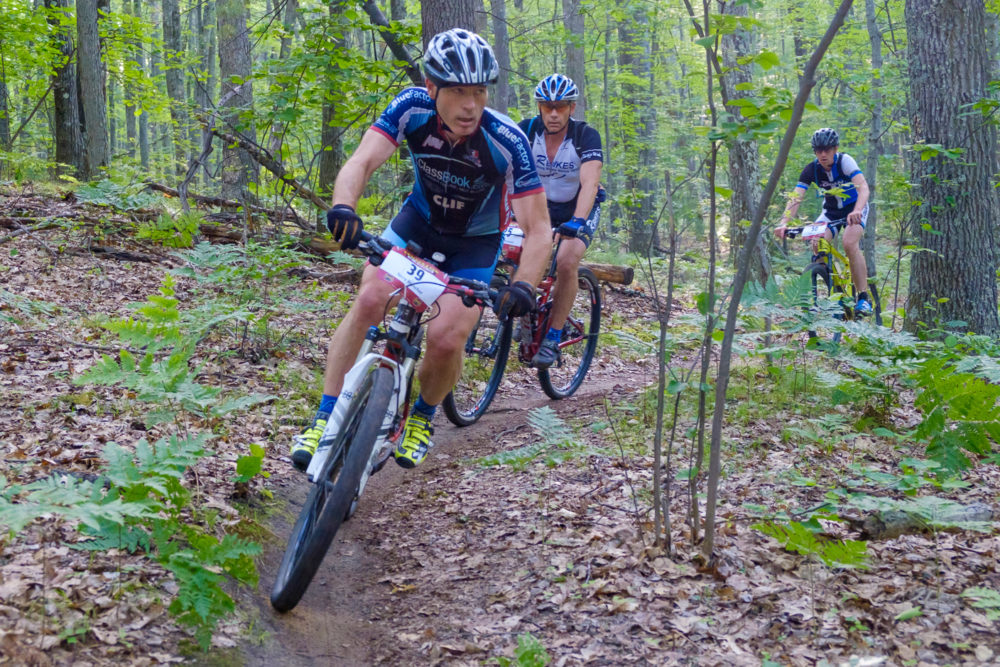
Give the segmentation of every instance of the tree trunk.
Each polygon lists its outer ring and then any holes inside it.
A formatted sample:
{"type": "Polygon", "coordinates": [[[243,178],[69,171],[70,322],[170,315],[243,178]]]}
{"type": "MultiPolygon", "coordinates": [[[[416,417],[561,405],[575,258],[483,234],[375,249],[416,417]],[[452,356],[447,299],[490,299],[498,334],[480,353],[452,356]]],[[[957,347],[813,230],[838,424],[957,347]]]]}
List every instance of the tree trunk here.
{"type": "Polygon", "coordinates": [[[406,5],[405,0],[390,0],[390,21],[397,22],[405,20],[407,17],[406,5]]]}
{"type": "MultiPolygon", "coordinates": [[[[318,179],[317,190],[321,197],[331,197],[336,176],[344,161],[343,148],[343,129],[337,121],[337,101],[339,96],[331,93],[326,95],[323,105],[318,179]]],[[[335,65],[329,65],[327,77],[328,84],[327,90],[335,90],[339,79],[335,65]]],[[[331,2],[328,7],[332,23],[336,23],[344,8],[342,2],[331,2]]],[[[338,37],[331,40],[330,49],[334,51],[346,47],[345,39],[338,37]]]]}
{"type": "Polygon", "coordinates": [[[164,70],[167,92],[170,99],[171,132],[174,164],[173,172],[177,175],[183,175],[186,169],[187,158],[185,147],[188,122],[187,118],[182,63],[181,25],[179,0],[162,0],[162,25],[164,49],[164,70]]]}
{"type": "MultiPolygon", "coordinates": [[[[216,4],[218,29],[220,92],[220,108],[223,124],[227,131],[238,134],[255,143],[255,132],[252,125],[247,126],[239,118],[241,111],[252,108],[253,100],[251,73],[251,51],[247,28],[246,7],[243,0],[219,0],[216,4]]],[[[223,149],[222,178],[222,197],[247,201],[249,193],[247,184],[257,181],[257,167],[245,150],[226,145],[223,149]]]]}
{"type": "Polygon", "coordinates": [[[0,52],[0,149],[9,150],[11,146],[10,113],[10,108],[8,91],[6,82],[7,78],[6,64],[0,52]]]}
{"type": "MultiPolygon", "coordinates": [[[[81,131],[80,110],[75,67],[73,56],[75,49],[73,35],[69,29],[62,27],[56,19],[50,18],[54,48],[59,51],[64,59],[54,67],[53,87],[55,137],[55,161],[61,165],[67,165],[71,175],[78,178],[82,177],[84,169],[84,149],[81,131]]],[[[69,5],[69,0],[45,0],[46,7],[50,9],[61,8],[66,9],[69,5]]],[[[58,171],[62,172],[64,168],[60,166],[58,171]]]]}
{"type": "Polygon", "coordinates": [[[910,0],[904,9],[909,39],[909,65],[912,88],[911,125],[915,143],[939,144],[946,149],[963,149],[957,160],[939,154],[926,160],[916,157],[911,161],[911,181],[916,184],[919,201],[917,243],[928,251],[917,252],[912,260],[910,286],[905,327],[913,332],[925,325],[934,328],[946,327],[953,320],[967,323],[959,328],[987,335],[1000,334],[997,309],[997,243],[995,229],[998,197],[990,181],[997,170],[997,129],[969,106],[986,97],[990,59],[987,52],[986,17],[983,0],[910,0]]]}
{"type": "Polygon", "coordinates": [[[498,83],[493,92],[494,97],[490,105],[506,114],[515,103],[511,91],[509,76],[511,67],[509,41],[505,0],[492,0],[491,4],[493,31],[494,38],[493,43],[494,49],[500,68],[500,75],[498,83]]]}
{"type": "Polygon", "coordinates": [[[584,47],[584,17],[580,12],[580,0],[562,0],[564,26],[568,36],[566,47],[566,75],[573,79],[581,92],[573,117],[580,120],[586,120],[586,101],[584,47]]]}
{"type": "Polygon", "coordinates": [[[862,245],[869,278],[874,278],[877,274],[875,247],[878,208],[877,200],[878,163],[883,152],[882,135],[883,131],[882,72],[883,60],[881,48],[882,40],[882,33],[876,21],[875,0],[866,0],[866,19],[871,51],[871,69],[877,75],[872,78],[869,100],[872,110],[872,122],[869,138],[868,154],[866,159],[865,176],[870,188],[870,209],[862,245]]]}
{"type": "Polygon", "coordinates": [[[84,166],[82,175],[84,179],[93,179],[99,175],[101,168],[109,166],[107,130],[107,113],[104,83],[104,68],[101,56],[98,27],[98,0],[77,0],[78,69],[79,85],[85,150],[84,155],[84,166]]]}
{"type": "Polygon", "coordinates": [[[634,166],[625,167],[625,186],[637,203],[632,212],[632,219],[629,229],[629,250],[644,255],[649,251],[652,241],[652,185],[649,175],[649,168],[655,164],[656,155],[653,138],[655,134],[655,106],[649,103],[653,83],[647,12],[639,12],[618,24],[620,45],[619,62],[621,69],[630,71],[636,81],[648,82],[648,87],[631,83],[623,85],[625,99],[633,101],[630,111],[636,122],[638,152],[634,166]]]}
{"type": "MultiPolygon", "coordinates": [[[[282,32],[278,57],[279,61],[287,60],[290,54],[292,38],[295,30],[295,17],[298,10],[297,0],[286,0],[282,32]]],[[[285,123],[277,120],[272,123],[270,146],[269,150],[276,159],[281,159],[281,150],[286,128],[285,123]]],[[[288,83],[279,83],[277,87],[281,92],[288,88],[288,83]]]]}
{"type": "Polygon", "coordinates": [[[472,31],[477,31],[477,9],[482,8],[482,0],[426,0],[421,3],[421,18],[423,41],[423,46],[426,47],[431,37],[441,32],[454,28],[462,28],[472,31]]]}
{"type": "MultiPolygon", "coordinates": [[[[738,261],[740,249],[751,252],[750,269],[752,278],[760,284],[765,284],[770,273],[770,264],[763,237],[759,237],[753,249],[744,248],[747,238],[746,229],[759,202],[761,193],[758,144],[754,141],[737,140],[729,148],[729,184],[733,192],[730,211],[731,221],[730,225],[732,246],[731,259],[735,265],[738,261]]],[[[722,61],[727,71],[723,76],[722,85],[725,99],[727,103],[743,95],[735,92],[737,84],[751,83],[752,77],[750,65],[739,65],[738,60],[758,52],[754,47],[753,35],[749,32],[740,30],[722,37],[722,61]]],[[[746,5],[726,4],[724,13],[735,16],[746,17],[750,14],[746,5]]],[[[726,109],[738,119],[742,119],[741,108],[728,103],[726,109]]]]}

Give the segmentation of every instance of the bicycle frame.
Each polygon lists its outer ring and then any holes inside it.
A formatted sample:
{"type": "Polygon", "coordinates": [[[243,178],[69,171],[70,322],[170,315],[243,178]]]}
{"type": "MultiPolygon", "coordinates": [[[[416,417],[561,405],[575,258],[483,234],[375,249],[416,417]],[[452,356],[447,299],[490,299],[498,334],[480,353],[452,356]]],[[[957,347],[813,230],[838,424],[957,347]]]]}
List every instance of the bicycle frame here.
{"type": "Polygon", "coordinates": [[[334,442],[357,391],[369,373],[379,367],[392,368],[394,376],[394,390],[370,461],[363,476],[358,495],[363,489],[371,472],[377,471],[388,458],[386,454],[387,444],[399,431],[408,411],[408,398],[410,383],[419,354],[424,329],[419,322],[419,314],[409,303],[404,294],[396,307],[395,315],[385,332],[374,325],[370,328],[354,364],[345,376],[343,388],[322,436],[318,447],[306,471],[310,482],[315,482],[319,477],[331,453],[334,442]],[[378,341],[386,341],[385,351],[380,352],[372,351],[378,341]]]}

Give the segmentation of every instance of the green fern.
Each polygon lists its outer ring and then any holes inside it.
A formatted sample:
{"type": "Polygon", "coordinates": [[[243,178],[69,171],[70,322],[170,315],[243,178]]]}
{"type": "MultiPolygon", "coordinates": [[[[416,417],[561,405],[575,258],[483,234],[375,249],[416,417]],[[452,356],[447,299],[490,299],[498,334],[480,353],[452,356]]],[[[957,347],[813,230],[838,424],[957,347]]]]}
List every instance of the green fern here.
{"type": "Polygon", "coordinates": [[[867,543],[863,541],[847,540],[820,540],[809,525],[794,521],[788,523],[760,522],[750,527],[778,540],[783,547],[804,556],[815,557],[828,567],[867,569],[867,543]]]}
{"type": "Polygon", "coordinates": [[[914,437],[927,443],[927,455],[939,463],[946,472],[953,473],[969,468],[972,463],[968,455],[986,456],[991,453],[993,443],[1000,442],[1000,386],[971,373],[959,372],[947,359],[933,358],[926,360],[913,376],[921,390],[914,404],[922,411],[924,418],[913,433],[914,437]]]}
{"type": "Polygon", "coordinates": [[[965,590],[961,593],[961,597],[970,599],[973,607],[979,608],[984,610],[986,615],[989,620],[996,620],[1000,619],[1000,592],[988,588],[978,587],[973,587],[965,590]]]}
{"type": "Polygon", "coordinates": [[[510,465],[516,470],[522,469],[543,454],[548,454],[546,461],[548,465],[556,465],[574,455],[572,451],[564,451],[578,447],[575,436],[571,430],[552,408],[544,406],[530,411],[527,417],[528,425],[539,439],[535,442],[515,449],[502,452],[478,459],[476,463],[482,466],[510,465]]]}

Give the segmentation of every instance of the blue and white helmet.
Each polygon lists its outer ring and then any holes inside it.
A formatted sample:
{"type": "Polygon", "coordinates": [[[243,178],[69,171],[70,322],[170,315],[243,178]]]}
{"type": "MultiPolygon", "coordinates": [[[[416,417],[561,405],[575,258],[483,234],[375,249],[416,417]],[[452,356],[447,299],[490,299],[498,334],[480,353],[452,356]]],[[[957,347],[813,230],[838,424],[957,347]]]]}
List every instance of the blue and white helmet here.
{"type": "Polygon", "coordinates": [[[547,77],[540,82],[536,88],[534,94],[534,99],[539,102],[569,101],[573,101],[579,98],[579,90],[573,80],[562,74],[556,73],[547,77]]]}
{"type": "Polygon", "coordinates": [[[430,41],[424,55],[424,71],[426,76],[439,87],[496,84],[500,73],[499,65],[491,47],[482,37],[475,33],[462,29],[456,28],[435,35],[430,41]]]}

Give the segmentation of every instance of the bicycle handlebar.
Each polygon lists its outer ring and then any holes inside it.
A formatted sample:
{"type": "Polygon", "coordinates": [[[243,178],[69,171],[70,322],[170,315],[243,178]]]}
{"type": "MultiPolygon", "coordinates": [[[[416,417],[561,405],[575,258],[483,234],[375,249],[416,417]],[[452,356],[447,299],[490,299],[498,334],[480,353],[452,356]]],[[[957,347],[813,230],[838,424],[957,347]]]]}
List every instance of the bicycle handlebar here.
{"type": "MultiPolygon", "coordinates": [[[[461,297],[466,306],[482,305],[486,307],[491,307],[497,295],[497,290],[491,288],[484,282],[473,279],[450,275],[446,276],[448,281],[448,291],[461,297]]],[[[358,248],[369,260],[374,266],[378,266],[382,260],[395,246],[386,239],[362,230],[361,239],[358,248]]]]}
{"type": "MultiPolygon", "coordinates": [[[[785,236],[788,238],[796,238],[802,233],[806,225],[803,225],[795,227],[786,227],[785,232],[785,236]]],[[[828,227],[835,231],[839,230],[847,224],[846,218],[844,220],[832,221],[828,223],[828,227]]]]}

